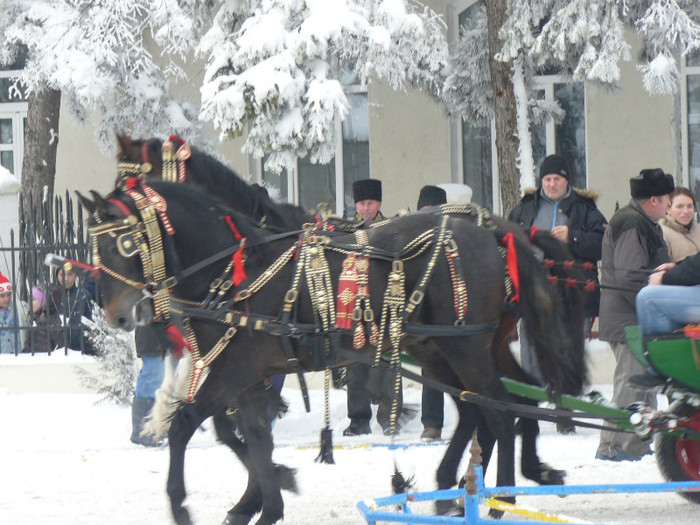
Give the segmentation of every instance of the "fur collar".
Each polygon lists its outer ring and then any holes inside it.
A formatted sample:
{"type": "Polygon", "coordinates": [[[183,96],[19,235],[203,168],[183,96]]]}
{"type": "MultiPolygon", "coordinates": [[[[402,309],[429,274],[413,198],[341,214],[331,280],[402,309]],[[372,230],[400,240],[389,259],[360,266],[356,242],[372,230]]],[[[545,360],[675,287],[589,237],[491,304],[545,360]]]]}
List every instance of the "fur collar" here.
{"type": "MultiPolygon", "coordinates": [[[[590,199],[595,201],[600,197],[600,192],[596,190],[576,188],[577,187],[572,187],[573,191],[581,197],[590,199]]],[[[526,188],[523,193],[523,196],[533,195],[540,191],[541,186],[536,188],[526,188]]]]}

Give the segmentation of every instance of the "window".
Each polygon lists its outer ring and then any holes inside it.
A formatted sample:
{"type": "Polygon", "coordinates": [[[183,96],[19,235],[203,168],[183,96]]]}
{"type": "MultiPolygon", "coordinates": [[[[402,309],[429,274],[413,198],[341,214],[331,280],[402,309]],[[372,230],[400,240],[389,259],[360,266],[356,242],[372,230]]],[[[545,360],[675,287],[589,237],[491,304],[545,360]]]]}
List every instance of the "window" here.
{"type": "Polygon", "coordinates": [[[686,109],[683,113],[686,121],[683,131],[685,136],[686,154],[683,159],[685,170],[688,175],[689,187],[696,197],[700,196],[700,51],[687,56],[685,71],[685,92],[683,97],[686,109]]]}
{"type": "Polygon", "coordinates": [[[352,193],[352,184],[357,180],[369,178],[369,123],[368,100],[366,88],[360,85],[353,76],[341,70],[340,77],[346,91],[350,109],[345,121],[336,121],[336,127],[338,140],[336,144],[336,157],[326,164],[313,164],[306,158],[298,159],[296,169],[289,173],[285,170],[280,175],[264,170],[264,160],[259,163],[260,179],[277,190],[280,199],[300,206],[305,209],[317,208],[320,203],[326,203],[333,214],[351,216],[354,212],[354,201],[352,193]],[[340,158],[342,162],[336,162],[340,158]]]}
{"type": "MultiPolygon", "coordinates": [[[[572,186],[586,188],[586,139],[585,116],[585,92],[583,83],[565,82],[562,77],[549,70],[534,78],[534,96],[541,99],[556,100],[565,112],[565,118],[558,124],[552,121],[540,125],[530,124],[534,164],[537,168],[546,155],[557,153],[566,159],[572,172],[572,186]]],[[[489,126],[477,127],[463,121],[452,127],[453,133],[459,133],[461,137],[452,139],[454,157],[458,161],[451,163],[457,172],[452,179],[463,182],[472,188],[474,201],[497,212],[501,212],[493,123],[489,126]]],[[[455,0],[452,5],[449,20],[450,40],[456,42],[460,29],[479,6],[479,0],[455,0]]]]}
{"type": "Polygon", "coordinates": [[[23,92],[15,87],[15,78],[19,70],[23,69],[26,59],[26,52],[21,52],[16,61],[12,64],[5,66],[0,66],[0,164],[18,177],[21,173],[22,158],[24,143],[24,131],[26,127],[27,102],[23,92]]]}

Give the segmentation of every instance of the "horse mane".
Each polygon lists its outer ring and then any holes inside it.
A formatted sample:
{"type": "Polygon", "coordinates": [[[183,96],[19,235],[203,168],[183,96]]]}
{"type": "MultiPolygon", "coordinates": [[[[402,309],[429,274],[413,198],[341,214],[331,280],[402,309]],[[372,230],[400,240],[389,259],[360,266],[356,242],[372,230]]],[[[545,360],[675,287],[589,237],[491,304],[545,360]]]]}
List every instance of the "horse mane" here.
{"type": "MultiPolygon", "coordinates": [[[[209,154],[195,147],[190,147],[191,155],[187,162],[187,180],[212,195],[217,196],[226,202],[229,207],[252,218],[259,223],[264,222],[266,226],[279,230],[297,229],[302,223],[311,221],[311,216],[300,207],[288,204],[279,204],[274,202],[263,188],[257,185],[250,185],[236,172],[209,154]]],[[[162,177],[162,140],[155,138],[144,140],[134,140],[124,137],[117,137],[122,147],[117,159],[123,161],[144,162],[142,155],[144,146],[148,161],[154,166],[153,178],[162,177]]]]}

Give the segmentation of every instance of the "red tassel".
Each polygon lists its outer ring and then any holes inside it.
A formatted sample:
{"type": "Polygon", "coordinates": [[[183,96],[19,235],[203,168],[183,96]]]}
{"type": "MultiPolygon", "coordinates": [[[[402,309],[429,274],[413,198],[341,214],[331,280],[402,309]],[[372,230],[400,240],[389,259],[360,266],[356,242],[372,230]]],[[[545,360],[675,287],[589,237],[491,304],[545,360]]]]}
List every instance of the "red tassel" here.
{"type": "Polygon", "coordinates": [[[532,226],[530,229],[530,241],[532,244],[535,235],[539,230],[539,228],[532,226]]]}
{"type": "Polygon", "coordinates": [[[341,329],[351,329],[353,320],[353,312],[355,308],[356,298],[358,292],[357,271],[355,267],[355,254],[349,254],[343,263],[343,271],[339,277],[336,310],[336,328],[341,329]]]}
{"type": "Polygon", "coordinates": [[[232,280],[234,285],[237,286],[241,284],[247,278],[244,266],[244,261],[243,256],[244,252],[244,248],[240,248],[240,249],[236,251],[233,257],[233,265],[234,271],[232,280]]]}
{"type": "Polygon", "coordinates": [[[178,360],[182,358],[185,350],[191,351],[191,349],[184,336],[178,326],[174,324],[170,324],[165,327],[165,332],[172,344],[174,349],[175,356],[178,360]]]}
{"type": "Polygon", "coordinates": [[[507,270],[512,282],[514,291],[514,295],[511,302],[515,303],[519,302],[520,298],[519,293],[520,289],[518,267],[517,255],[514,242],[514,233],[507,233],[502,240],[502,245],[506,247],[507,252],[506,256],[507,266],[507,270]]]}
{"type": "Polygon", "coordinates": [[[238,231],[231,217],[229,216],[225,216],[224,218],[232,232],[233,232],[236,239],[236,240],[240,240],[244,238],[243,237],[242,234],[238,231]]]}

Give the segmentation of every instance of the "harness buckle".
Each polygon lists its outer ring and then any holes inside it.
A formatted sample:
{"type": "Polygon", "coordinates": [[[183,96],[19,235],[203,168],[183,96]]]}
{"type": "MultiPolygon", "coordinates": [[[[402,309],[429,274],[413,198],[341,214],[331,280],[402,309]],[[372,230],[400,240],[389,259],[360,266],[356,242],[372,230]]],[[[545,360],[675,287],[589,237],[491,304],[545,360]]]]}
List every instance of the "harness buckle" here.
{"type": "Polygon", "coordinates": [[[244,300],[251,296],[252,294],[249,288],[245,288],[247,289],[242,290],[236,294],[235,299],[237,301],[244,300]]]}
{"type": "Polygon", "coordinates": [[[232,326],[227,329],[227,330],[223,337],[225,338],[223,339],[230,340],[237,332],[237,328],[233,326],[232,326]]]}
{"type": "Polygon", "coordinates": [[[446,241],[445,246],[445,251],[450,253],[457,252],[458,248],[456,242],[453,238],[451,238],[446,241]]]}
{"type": "Polygon", "coordinates": [[[224,294],[233,286],[233,282],[229,280],[226,280],[221,284],[221,288],[219,292],[219,296],[224,294]]]}
{"type": "Polygon", "coordinates": [[[372,322],[374,319],[374,314],[373,309],[369,308],[364,311],[363,320],[366,322],[372,322]]]}
{"type": "Polygon", "coordinates": [[[210,287],[210,291],[212,292],[216,290],[222,284],[222,280],[221,278],[217,278],[211,283],[210,287]]]}
{"type": "Polygon", "coordinates": [[[409,302],[414,305],[417,306],[421,303],[424,297],[424,292],[420,290],[414,290],[409,299],[409,302]]]}
{"type": "Polygon", "coordinates": [[[284,298],[284,302],[288,304],[292,304],[295,303],[298,297],[298,291],[293,289],[287,291],[284,298]]]}
{"type": "Polygon", "coordinates": [[[354,321],[360,321],[362,318],[363,313],[361,309],[358,307],[353,310],[352,319],[354,321]]]}
{"type": "Polygon", "coordinates": [[[392,271],[395,272],[400,273],[404,271],[404,267],[403,262],[404,261],[398,260],[392,262],[392,271]]]}

